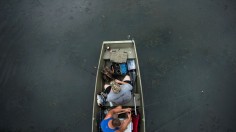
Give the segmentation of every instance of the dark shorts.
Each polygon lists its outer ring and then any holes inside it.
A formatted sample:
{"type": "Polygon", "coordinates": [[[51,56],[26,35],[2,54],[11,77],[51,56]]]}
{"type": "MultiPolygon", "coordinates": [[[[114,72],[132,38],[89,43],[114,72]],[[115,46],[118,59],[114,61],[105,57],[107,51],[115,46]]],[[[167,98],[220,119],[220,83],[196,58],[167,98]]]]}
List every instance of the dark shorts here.
{"type": "Polygon", "coordinates": [[[109,86],[105,89],[104,93],[109,94],[111,89],[111,86],[109,86]]]}

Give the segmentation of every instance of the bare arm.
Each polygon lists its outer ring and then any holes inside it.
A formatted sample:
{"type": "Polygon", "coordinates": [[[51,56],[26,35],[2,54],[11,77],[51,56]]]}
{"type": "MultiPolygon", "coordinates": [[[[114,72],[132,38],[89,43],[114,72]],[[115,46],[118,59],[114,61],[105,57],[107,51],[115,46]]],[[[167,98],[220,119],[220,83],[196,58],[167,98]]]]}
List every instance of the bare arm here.
{"type": "Polygon", "coordinates": [[[116,108],[109,111],[110,112],[112,112],[113,114],[124,113],[132,111],[131,110],[131,108],[127,108],[123,109],[121,108],[123,107],[120,106],[116,107],[116,108]]]}
{"type": "Polygon", "coordinates": [[[111,117],[115,114],[120,113],[129,112],[130,110],[130,108],[124,109],[123,110],[121,106],[117,106],[117,107],[109,111],[105,118],[106,119],[111,117]]]}
{"type": "Polygon", "coordinates": [[[116,79],[115,82],[119,83],[120,84],[129,84],[127,83],[116,79]]]}
{"type": "Polygon", "coordinates": [[[118,132],[124,132],[127,128],[127,127],[132,120],[130,111],[128,114],[128,118],[124,120],[123,124],[122,125],[119,130],[115,131],[118,132]]]}

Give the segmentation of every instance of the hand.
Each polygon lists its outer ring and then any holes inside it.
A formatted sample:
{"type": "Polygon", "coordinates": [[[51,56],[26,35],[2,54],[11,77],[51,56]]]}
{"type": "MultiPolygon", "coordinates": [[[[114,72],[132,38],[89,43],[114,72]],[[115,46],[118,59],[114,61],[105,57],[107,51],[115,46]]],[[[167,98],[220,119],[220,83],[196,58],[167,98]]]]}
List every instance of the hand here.
{"type": "Polygon", "coordinates": [[[125,112],[131,112],[131,108],[127,108],[126,107],[125,112]]]}

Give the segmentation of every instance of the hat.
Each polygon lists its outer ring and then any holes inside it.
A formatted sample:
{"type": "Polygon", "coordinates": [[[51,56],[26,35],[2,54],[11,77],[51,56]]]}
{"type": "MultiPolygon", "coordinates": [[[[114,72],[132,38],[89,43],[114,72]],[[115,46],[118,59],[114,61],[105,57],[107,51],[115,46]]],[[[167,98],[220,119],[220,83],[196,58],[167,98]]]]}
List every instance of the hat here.
{"type": "Polygon", "coordinates": [[[111,88],[112,89],[115,94],[116,92],[116,94],[120,92],[121,88],[119,84],[114,81],[112,81],[110,82],[111,88]]]}

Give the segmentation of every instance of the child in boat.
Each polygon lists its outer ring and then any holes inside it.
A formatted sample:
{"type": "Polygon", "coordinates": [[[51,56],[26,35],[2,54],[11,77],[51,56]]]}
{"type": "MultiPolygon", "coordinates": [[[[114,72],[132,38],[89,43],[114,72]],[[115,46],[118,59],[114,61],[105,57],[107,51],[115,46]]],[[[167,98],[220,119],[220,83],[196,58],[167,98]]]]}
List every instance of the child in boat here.
{"type": "Polygon", "coordinates": [[[130,78],[127,74],[124,79],[122,80],[124,81],[121,81],[117,79],[114,79],[116,80],[110,82],[110,85],[106,84],[105,84],[104,88],[107,90],[104,90],[108,93],[106,101],[110,102],[114,103],[118,105],[122,105],[127,103],[130,102],[130,101],[132,97],[131,91],[133,88],[133,86],[129,83],[131,83],[130,78]]]}
{"type": "Polygon", "coordinates": [[[122,109],[122,107],[120,106],[115,107],[117,108],[112,109],[109,111],[104,119],[101,123],[101,127],[103,131],[104,132],[122,132],[127,129],[127,127],[131,121],[132,120],[131,113],[131,108],[122,109]],[[120,113],[127,113],[128,118],[124,119],[126,120],[120,121],[120,119],[118,118],[113,118],[118,114],[120,113]]]}

